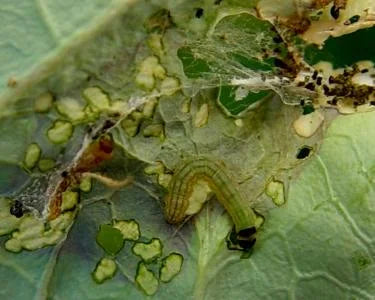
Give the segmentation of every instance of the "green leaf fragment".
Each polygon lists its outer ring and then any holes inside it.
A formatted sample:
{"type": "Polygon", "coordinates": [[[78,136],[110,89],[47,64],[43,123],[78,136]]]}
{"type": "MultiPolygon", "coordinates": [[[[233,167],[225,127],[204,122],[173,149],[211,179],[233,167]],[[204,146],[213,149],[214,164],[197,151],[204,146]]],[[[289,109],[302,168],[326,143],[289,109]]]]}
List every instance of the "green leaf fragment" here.
{"type": "Polygon", "coordinates": [[[149,125],[143,129],[143,136],[146,137],[159,137],[163,136],[163,134],[164,126],[161,124],[153,124],[149,125]]]}
{"type": "Polygon", "coordinates": [[[79,187],[81,191],[85,192],[89,192],[91,189],[92,185],[92,181],[90,176],[84,176],[81,180],[79,187]]]}
{"type": "Polygon", "coordinates": [[[266,187],[266,194],[271,198],[275,205],[280,206],[284,204],[285,204],[284,188],[284,184],[282,182],[274,180],[273,180],[269,182],[266,187]]]}
{"type": "Polygon", "coordinates": [[[135,255],[139,256],[144,262],[149,263],[162,256],[162,250],[163,246],[159,238],[154,238],[148,243],[135,243],[135,244],[132,249],[135,255]]]}
{"type": "Polygon", "coordinates": [[[117,266],[115,261],[113,259],[107,258],[102,258],[97,265],[94,271],[92,272],[92,276],[95,281],[100,284],[114,276],[117,270],[117,266]]]}
{"type": "Polygon", "coordinates": [[[93,109],[104,110],[105,110],[109,109],[110,105],[110,101],[109,96],[102,91],[99,87],[92,87],[85,89],[83,92],[83,96],[88,102],[93,109]]]}
{"type": "Polygon", "coordinates": [[[155,162],[157,163],[147,166],[144,170],[145,174],[149,175],[160,174],[164,172],[164,165],[160,162],[155,162]]]}
{"type": "Polygon", "coordinates": [[[56,107],[59,113],[65,116],[70,119],[70,120],[75,121],[81,120],[85,118],[84,106],[77,101],[77,100],[70,98],[63,98],[56,102],[56,107]]]}
{"type": "Polygon", "coordinates": [[[157,99],[149,99],[145,104],[142,110],[144,119],[145,118],[152,118],[153,115],[158,102],[157,99]]]}
{"type": "Polygon", "coordinates": [[[116,228],[115,228],[110,225],[104,224],[102,225],[101,225],[96,238],[97,243],[105,250],[108,254],[113,255],[117,254],[123,247],[124,245],[124,240],[121,231],[116,228]]]}
{"type": "Polygon", "coordinates": [[[74,219],[76,213],[72,211],[68,211],[61,214],[56,218],[50,221],[49,222],[50,229],[51,228],[55,230],[64,230],[68,228],[74,219]]]}
{"type": "Polygon", "coordinates": [[[44,221],[32,215],[26,215],[21,218],[15,231],[13,231],[11,238],[5,242],[5,247],[8,251],[15,252],[19,252],[23,249],[31,251],[39,249],[43,247],[57,244],[65,236],[65,230],[72,222],[74,218],[74,214],[67,214],[63,213],[46,227],[44,221]]]}
{"type": "Polygon", "coordinates": [[[57,120],[53,125],[47,132],[47,135],[50,141],[55,144],[61,144],[66,142],[69,140],[73,133],[73,126],[70,122],[57,120]]]}
{"type": "Polygon", "coordinates": [[[162,265],[160,271],[160,277],[159,277],[162,282],[168,282],[172,280],[181,270],[183,262],[183,257],[181,254],[175,253],[171,253],[171,254],[164,258],[162,262],[162,265]]]}
{"type": "Polygon", "coordinates": [[[194,120],[194,125],[196,128],[200,128],[206,125],[208,121],[209,115],[209,107],[207,103],[203,104],[202,104],[199,109],[196,113],[194,120]]]}
{"type": "Polygon", "coordinates": [[[39,167],[40,171],[45,172],[50,170],[54,168],[56,163],[53,159],[46,158],[44,159],[39,160],[38,165],[38,169],[39,167]]]}
{"type": "Polygon", "coordinates": [[[158,280],[152,271],[148,270],[146,266],[143,262],[140,262],[138,266],[137,273],[135,279],[135,280],[139,287],[143,290],[145,294],[150,296],[156,293],[159,284],[158,280]]]}
{"type": "Polygon", "coordinates": [[[146,90],[152,90],[154,87],[156,82],[155,78],[162,79],[164,79],[166,75],[166,71],[165,70],[159,63],[159,61],[157,57],[153,56],[149,56],[142,61],[139,67],[139,72],[136,77],[135,80],[136,84],[140,86],[142,88],[146,90]]]}
{"type": "Polygon", "coordinates": [[[172,175],[170,174],[165,174],[163,173],[158,175],[158,184],[165,188],[168,188],[169,184],[170,183],[172,179],[172,175]]]}
{"type": "Polygon", "coordinates": [[[38,144],[34,143],[31,143],[26,150],[24,161],[25,166],[30,169],[34,167],[38,161],[40,157],[41,153],[41,149],[38,144]]]}
{"type": "Polygon", "coordinates": [[[36,218],[32,216],[27,216],[22,219],[22,221],[19,227],[19,231],[14,233],[13,236],[21,240],[24,239],[35,238],[40,236],[44,231],[44,225],[43,221],[36,218]]]}
{"type": "Polygon", "coordinates": [[[173,77],[166,77],[161,83],[160,90],[163,95],[167,95],[170,96],[174,94],[175,92],[179,90],[180,86],[179,80],[173,77]]]}
{"type": "Polygon", "coordinates": [[[36,112],[43,113],[47,112],[51,109],[53,102],[53,97],[51,93],[47,92],[46,92],[35,99],[34,106],[35,113],[36,112]]]}
{"type": "Polygon", "coordinates": [[[22,250],[22,246],[20,241],[17,239],[9,239],[5,244],[5,249],[11,252],[17,253],[21,251],[22,250]]]}
{"type": "Polygon", "coordinates": [[[119,230],[120,230],[121,233],[123,237],[123,239],[128,240],[135,241],[139,239],[140,235],[140,231],[139,224],[134,220],[121,220],[119,221],[115,221],[113,227],[119,230]]]}
{"type": "Polygon", "coordinates": [[[128,136],[133,137],[138,133],[139,125],[140,122],[137,120],[135,120],[127,118],[121,122],[121,125],[124,131],[128,136]]]}
{"type": "Polygon", "coordinates": [[[61,210],[64,211],[73,209],[78,203],[79,194],[77,192],[69,191],[64,191],[62,195],[62,199],[61,210]]]}

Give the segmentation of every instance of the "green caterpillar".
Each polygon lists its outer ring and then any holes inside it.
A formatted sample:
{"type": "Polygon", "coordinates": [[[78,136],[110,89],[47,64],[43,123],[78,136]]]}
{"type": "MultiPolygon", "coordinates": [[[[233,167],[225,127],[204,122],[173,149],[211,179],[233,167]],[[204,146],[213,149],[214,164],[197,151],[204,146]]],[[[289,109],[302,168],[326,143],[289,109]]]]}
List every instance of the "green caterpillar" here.
{"type": "Polygon", "coordinates": [[[224,207],[233,220],[234,226],[234,231],[230,236],[230,242],[236,246],[236,249],[240,248],[246,250],[250,249],[255,242],[256,225],[256,215],[248,203],[242,196],[239,191],[237,184],[232,179],[232,178],[223,167],[214,161],[203,157],[198,157],[186,161],[175,170],[174,175],[169,185],[169,192],[165,199],[165,217],[168,223],[175,224],[181,223],[187,216],[186,212],[189,206],[189,200],[192,194],[194,187],[198,181],[205,181],[215,194],[217,199],[224,207]]]}

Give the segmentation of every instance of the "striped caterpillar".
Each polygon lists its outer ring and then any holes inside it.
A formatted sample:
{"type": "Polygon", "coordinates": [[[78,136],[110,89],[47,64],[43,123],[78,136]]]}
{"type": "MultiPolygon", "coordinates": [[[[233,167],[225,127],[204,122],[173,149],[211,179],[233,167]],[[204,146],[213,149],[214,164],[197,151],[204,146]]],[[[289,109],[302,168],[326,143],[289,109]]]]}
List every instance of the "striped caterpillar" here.
{"type": "Polygon", "coordinates": [[[210,188],[215,194],[217,199],[224,207],[232,219],[234,224],[234,229],[230,236],[230,243],[235,245],[235,249],[248,250],[252,247],[255,242],[254,234],[256,233],[256,214],[251,208],[249,204],[240,193],[237,185],[223,167],[214,161],[203,157],[198,157],[186,161],[175,170],[174,175],[169,185],[169,192],[165,199],[165,217],[168,223],[175,224],[181,223],[187,216],[186,212],[188,210],[190,198],[197,183],[203,181],[207,183],[210,188]]]}

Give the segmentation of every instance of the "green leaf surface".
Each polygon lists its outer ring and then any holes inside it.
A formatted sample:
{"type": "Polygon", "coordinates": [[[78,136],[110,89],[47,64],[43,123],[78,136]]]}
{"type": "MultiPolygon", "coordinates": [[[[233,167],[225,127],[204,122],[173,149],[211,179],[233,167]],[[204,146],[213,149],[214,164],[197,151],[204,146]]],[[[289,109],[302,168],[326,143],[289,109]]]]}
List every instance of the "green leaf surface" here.
{"type": "MultiPolygon", "coordinates": [[[[17,276],[18,281],[12,280],[3,294],[9,296],[21,284],[26,288],[22,291],[35,295],[44,290],[59,299],[73,296],[74,300],[83,297],[94,297],[98,299],[119,299],[125,294],[133,299],[143,299],[144,295],[133,283],[138,260],[131,252],[130,246],[123,249],[117,259],[120,271],[104,285],[96,285],[89,274],[104,253],[95,242],[96,227],[112,219],[134,219],[139,221],[143,237],[159,237],[164,243],[166,252],[176,251],[184,256],[184,263],[181,272],[170,282],[160,286],[153,299],[171,299],[178,296],[187,299],[222,299],[247,297],[257,299],[272,297],[287,299],[291,297],[309,299],[329,299],[333,297],[346,298],[371,299],[375,291],[373,279],[375,270],[373,228],[372,216],[375,210],[373,199],[372,179],[374,168],[372,157],[373,143],[361,129],[363,125],[370,127],[374,125],[375,113],[345,117],[339,117],[329,129],[320,153],[314,156],[302,175],[291,185],[287,204],[270,212],[260,233],[253,253],[249,259],[241,260],[238,251],[227,251],[224,240],[232,225],[227,215],[223,213],[223,208],[212,200],[197,217],[183,227],[177,235],[173,235],[174,229],[163,221],[163,216],[158,202],[153,198],[154,188],[143,184],[131,187],[105,197],[103,201],[95,200],[94,194],[88,195],[80,215],[67,239],[57,253],[46,249],[40,252],[17,254],[10,254],[2,250],[1,269],[2,276],[17,276]]],[[[20,297],[20,292],[13,295],[20,297]]]]}
{"type": "Polygon", "coordinates": [[[363,29],[338,37],[330,37],[325,43],[322,49],[320,49],[314,45],[307,46],[304,51],[304,57],[307,63],[313,65],[321,61],[327,61],[333,64],[333,68],[341,68],[352,65],[360,61],[369,60],[375,62],[375,56],[374,52],[375,44],[373,37],[375,33],[375,26],[370,28],[363,29]],[[366,45],[364,46],[358,46],[360,45],[366,45]]]}
{"type": "Polygon", "coordinates": [[[0,70],[0,106],[5,107],[8,102],[16,99],[28,88],[43,79],[56,69],[64,60],[65,56],[70,54],[80,45],[94,36],[116,16],[125,11],[134,0],[113,0],[104,2],[100,0],[70,1],[35,1],[21,0],[16,2],[7,0],[2,2],[0,14],[1,23],[0,44],[0,55],[1,59],[0,70]]]}
{"type": "MultiPolygon", "coordinates": [[[[284,105],[271,89],[282,95],[282,87],[252,88],[245,84],[231,85],[227,82],[237,77],[251,81],[263,75],[278,79],[280,68],[275,68],[275,56],[287,57],[285,46],[275,41],[276,34],[269,23],[256,18],[251,10],[257,1],[238,1],[141,0],[118,20],[113,17],[124,12],[132,1],[119,0],[106,1],[4,2],[0,14],[6,22],[1,33],[0,56],[4,61],[0,67],[0,105],[8,106],[0,114],[0,195],[6,197],[0,210],[0,220],[11,219],[14,224],[0,223],[6,235],[0,237],[0,299],[110,299],[195,299],[373,299],[375,294],[374,183],[375,167],[373,158],[375,145],[371,129],[375,127],[375,112],[340,117],[317,107],[284,105]],[[205,155],[216,161],[231,177],[240,193],[265,221],[257,233],[255,245],[247,260],[239,250],[228,250],[226,238],[233,228],[232,220],[213,195],[198,213],[182,224],[172,225],[165,221],[164,209],[168,183],[176,168],[183,160],[205,155]],[[19,235],[16,223],[20,220],[10,214],[14,199],[19,199],[37,215],[45,209],[51,193],[66,176],[73,181],[64,197],[73,196],[63,205],[75,223],[62,222],[69,228],[57,245],[33,251],[8,252],[4,245],[9,238],[19,235]],[[69,178],[92,136],[95,141],[102,131],[112,136],[115,143],[111,158],[98,163],[88,162],[104,148],[86,155],[87,181],[82,182],[80,172],[69,178]],[[298,137],[293,127],[294,120],[313,109],[327,118],[311,138],[298,137]],[[160,30],[149,34],[144,26],[149,17],[161,10],[169,12],[168,28],[156,27],[160,30]],[[74,129],[58,144],[47,133],[57,120],[70,123],[74,129]],[[153,82],[151,91],[144,90],[134,81],[141,72],[153,82]],[[30,145],[39,145],[37,153],[26,159],[30,145]],[[25,91],[27,95],[14,105],[7,105],[25,91]],[[52,169],[40,171],[46,161],[53,162],[52,169]],[[172,83],[179,87],[171,92],[162,89],[172,83]],[[145,134],[153,125],[160,129],[156,134],[145,134]],[[101,263],[102,269],[94,281],[93,274],[101,263]],[[132,136],[126,129],[126,124],[132,124],[132,136]],[[197,18],[200,7],[204,14],[197,18]],[[149,241],[158,241],[152,248],[149,241]],[[106,30],[93,39],[102,28],[106,30]]],[[[52,222],[46,224],[36,221],[43,230],[50,231],[52,222]]],[[[336,64],[347,64],[352,57],[343,50],[345,59],[336,64]]],[[[300,96],[291,94],[292,103],[299,103],[300,96]]]]}
{"type": "Polygon", "coordinates": [[[225,299],[225,297],[240,298],[244,296],[257,299],[270,298],[286,299],[293,298],[316,299],[347,298],[372,299],[375,291],[375,286],[372,280],[375,271],[374,256],[374,240],[373,236],[374,224],[371,220],[375,208],[373,198],[372,180],[373,168],[372,151],[373,143],[369,141],[365,133],[359,130],[363,126],[373,126],[375,114],[371,113],[347,117],[339,117],[328,130],[326,139],[319,154],[314,156],[301,177],[291,185],[287,204],[279,209],[272,210],[265,224],[250,260],[228,263],[226,267],[218,271],[213,285],[207,285],[205,299],[225,299]]]}

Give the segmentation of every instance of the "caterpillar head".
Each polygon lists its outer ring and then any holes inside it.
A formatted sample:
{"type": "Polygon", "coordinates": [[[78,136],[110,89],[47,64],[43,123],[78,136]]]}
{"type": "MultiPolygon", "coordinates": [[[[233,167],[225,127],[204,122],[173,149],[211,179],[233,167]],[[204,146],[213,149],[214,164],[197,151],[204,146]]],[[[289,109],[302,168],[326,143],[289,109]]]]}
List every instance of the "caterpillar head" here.
{"type": "Polygon", "coordinates": [[[239,250],[244,252],[243,258],[247,258],[249,256],[250,252],[256,241],[256,229],[254,226],[247,228],[236,231],[235,226],[228,235],[226,240],[228,249],[233,250],[239,250]]]}

